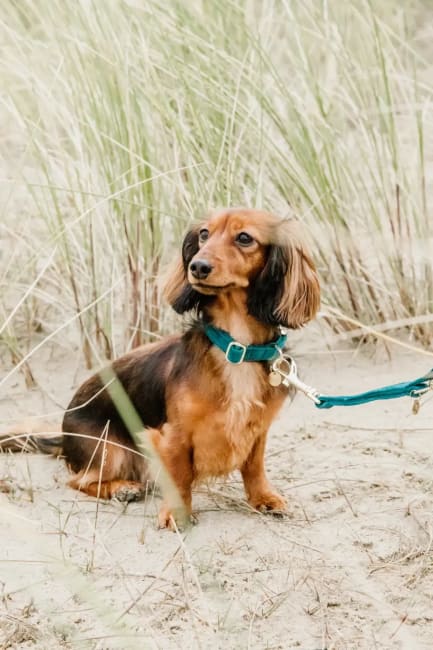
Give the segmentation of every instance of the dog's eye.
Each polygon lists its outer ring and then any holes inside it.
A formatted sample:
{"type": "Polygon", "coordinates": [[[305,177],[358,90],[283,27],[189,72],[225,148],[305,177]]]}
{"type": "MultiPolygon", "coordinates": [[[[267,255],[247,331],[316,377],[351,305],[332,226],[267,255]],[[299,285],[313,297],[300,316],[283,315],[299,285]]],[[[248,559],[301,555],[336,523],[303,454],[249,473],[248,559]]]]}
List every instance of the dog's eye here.
{"type": "Polygon", "coordinates": [[[253,239],[249,234],[245,232],[240,232],[236,237],[236,242],[242,246],[248,246],[252,244],[254,240],[253,239]]]}
{"type": "Polygon", "coordinates": [[[209,236],[209,231],[206,229],[202,229],[199,233],[199,238],[200,242],[203,242],[207,240],[209,236]]]}

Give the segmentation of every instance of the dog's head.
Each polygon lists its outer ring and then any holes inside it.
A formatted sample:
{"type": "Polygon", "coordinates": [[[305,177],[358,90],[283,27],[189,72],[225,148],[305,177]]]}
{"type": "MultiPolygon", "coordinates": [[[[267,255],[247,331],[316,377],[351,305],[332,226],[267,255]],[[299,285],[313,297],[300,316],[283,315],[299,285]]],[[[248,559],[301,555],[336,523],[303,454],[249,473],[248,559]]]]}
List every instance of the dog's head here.
{"type": "Polygon", "coordinates": [[[320,299],[320,289],[315,267],[301,238],[299,223],[293,219],[282,219],[263,211],[247,209],[227,209],[213,214],[186,234],[182,247],[182,259],[168,280],[165,291],[166,298],[179,314],[194,309],[200,311],[220,293],[242,290],[246,292],[249,313],[262,323],[293,328],[300,327],[314,317],[319,307],[320,299]]]}

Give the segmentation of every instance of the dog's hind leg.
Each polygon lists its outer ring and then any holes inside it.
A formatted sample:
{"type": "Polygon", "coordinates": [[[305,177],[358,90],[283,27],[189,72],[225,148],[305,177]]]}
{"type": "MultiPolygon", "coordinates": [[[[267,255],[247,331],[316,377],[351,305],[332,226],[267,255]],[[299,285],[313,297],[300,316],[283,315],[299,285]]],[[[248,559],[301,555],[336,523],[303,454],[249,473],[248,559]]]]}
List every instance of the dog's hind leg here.
{"type": "Polygon", "coordinates": [[[131,439],[127,441],[105,428],[99,437],[82,434],[79,437],[65,433],[63,446],[66,463],[75,474],[69,482],[69,486],[93,497],[99,497],[105,499],[115,498],[120,501],[127,502],[142,499],[148,490],[150,478],[147,459],[135,447],[131,439]]]}
{"type": "Polygon", "coordinates": [[[91,480],[96,478],[93,469],[82,477],[79,474],[69,481],[69,486],[85,493],[90,496],[105,499],[115,499],[119,501],[126,502],[141,500],[145,496],[148,491],[146,484],[137,481],[117,480],[91,480]]]}

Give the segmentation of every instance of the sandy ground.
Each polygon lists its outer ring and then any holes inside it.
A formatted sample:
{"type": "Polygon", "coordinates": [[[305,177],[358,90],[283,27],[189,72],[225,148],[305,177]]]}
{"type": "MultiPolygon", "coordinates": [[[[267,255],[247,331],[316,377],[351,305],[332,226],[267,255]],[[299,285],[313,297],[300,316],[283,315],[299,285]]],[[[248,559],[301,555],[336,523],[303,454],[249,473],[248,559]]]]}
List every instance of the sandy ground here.
{"type": "MultiPolygon", "coordinates": [[[[238,474],[196,492],[194,502],[200,523],[181,535],[155,529],[159,498],[151,494],[145,502],[127,505],[94,501],[64,486],[68,475],[61,461],[34,455],[1,455],[0,477],[4,491],[0,496],[0,648],[172,648],[343,649],[431,648],[433,643],[433,513],[433,400],[427,401],[415,417],[408,399],[348,409],[317,410],[301,395],[285,407],[270,433],[266,464],[273,482],[289,499],[292,515],[281,520],[249,511],[238,474]]],[[[307,353],[298,358],[305,379],[327,393],[344,393],[416,377],[433,366],[431,358],[399,354],[390,361],[342,350],[338,353],[307,353]]],[[[53,413],[50,420],[60,420],[55,403],[65,406],[75,384],[87,374],[77,368],[74,354],[45,352],[32,367],[42,389],[27,391],[18,376],[9,382],[8,394],[0,399],[0,424],[3,429],[17,416],[53,413]]]]}

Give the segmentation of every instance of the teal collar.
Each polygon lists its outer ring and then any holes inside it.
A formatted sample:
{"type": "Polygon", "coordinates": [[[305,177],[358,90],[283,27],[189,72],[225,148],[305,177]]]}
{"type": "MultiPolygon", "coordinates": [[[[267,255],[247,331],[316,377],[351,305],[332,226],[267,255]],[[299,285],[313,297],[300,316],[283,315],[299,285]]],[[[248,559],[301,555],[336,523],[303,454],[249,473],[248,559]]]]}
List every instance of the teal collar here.
{"type": "Polygon", "coordinates": [[[271,361],[275,359],[282,350],[287,338],[287,334],[282,334],[275,340],[264,344],[256,345],[244,345],[234,340],[232,336],[227,332],[208,324],[203,327],[206,335],[212,343],[225,353],[226,360],[233,364],[239,364],[245,361],[255,362],[262,361],[271,361]]]}

